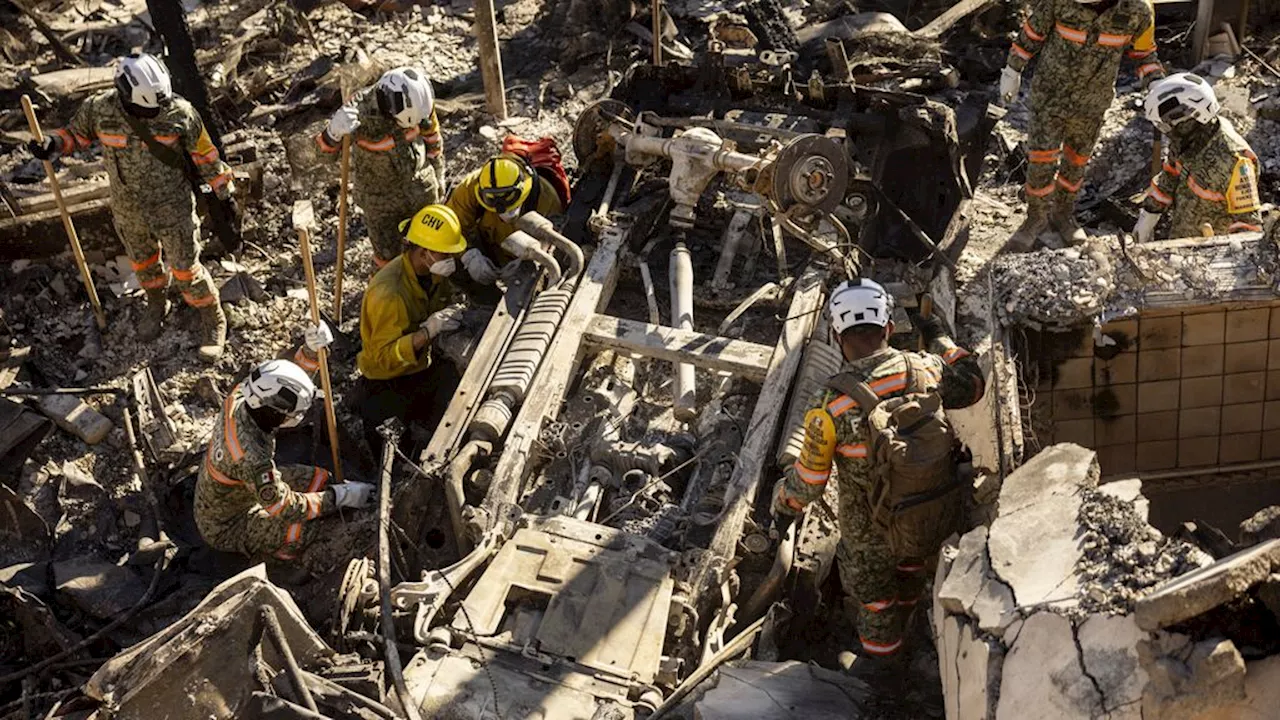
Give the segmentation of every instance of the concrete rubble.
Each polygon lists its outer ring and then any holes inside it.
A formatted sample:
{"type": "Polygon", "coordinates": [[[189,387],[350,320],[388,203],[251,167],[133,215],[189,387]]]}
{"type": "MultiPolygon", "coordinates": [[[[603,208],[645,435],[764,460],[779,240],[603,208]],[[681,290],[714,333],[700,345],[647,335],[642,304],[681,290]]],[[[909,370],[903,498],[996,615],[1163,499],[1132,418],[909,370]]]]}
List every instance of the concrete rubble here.
{"type": "Polygon", "coordinates": [[[945,549],[935,586],[934,624],[949,720],[1034,717],[1070,719],[1130,719],[1228,717],[1241,708],[1261,708],[1271,690],[1259,679],[1274,677],[1277,656],[1245,659],[1231,638],[1214,635],[1226,627],[1212,623],[1197,625],[1197,618],[1234,604],[1254,602],[1252,594],[1280,565],[1280,540],[1269,541],[1217,562],[1192,545],[1165,537],[1145,520],[1140,492],[1130,480],[1119,488],[1099,487],[1096,453],[1075,444],[1061,444],[1046,448],[1006,478],[1000,494],[998,512],[990,528],[978,526],[945,549]]]}

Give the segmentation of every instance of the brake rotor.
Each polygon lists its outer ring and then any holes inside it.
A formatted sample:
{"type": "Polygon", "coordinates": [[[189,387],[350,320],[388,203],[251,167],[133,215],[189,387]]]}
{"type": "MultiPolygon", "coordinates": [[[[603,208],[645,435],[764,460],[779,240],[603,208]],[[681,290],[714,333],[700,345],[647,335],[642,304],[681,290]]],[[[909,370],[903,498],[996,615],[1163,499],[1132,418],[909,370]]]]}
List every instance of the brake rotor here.
{"type": "Polygon", "coordinates": [[[822,212],[832,212],[843,199],[848,187],[848,165],[842,146],[833,139],[818,134],[805,134],[795,138],[778,153],[772,168],[772,188],[774,199],[784,211],[797,203],[822,212]]]}
{"type": "Polygon", "coordinates": [[[336,642],[340,646],[344,645],[346,633],[359,628],[363,608],[367,601],[367,584],[372,578],[374,573],[373,562],[367,558],[356,558],[349,562],[343,580],[338,589],[335,613],[334,633],[336,642]]]}
{"type": "Polygon", "coordinates": [[[584,165],[591,159],[611,156],[615,143],[604,133],[610,124],[616,122],[633,123],[635,119],[635,112],[623,102],[611,99],[605,99],[592,104],[583,110],[575,124],[572,142],[579,164],[584,165]]]}

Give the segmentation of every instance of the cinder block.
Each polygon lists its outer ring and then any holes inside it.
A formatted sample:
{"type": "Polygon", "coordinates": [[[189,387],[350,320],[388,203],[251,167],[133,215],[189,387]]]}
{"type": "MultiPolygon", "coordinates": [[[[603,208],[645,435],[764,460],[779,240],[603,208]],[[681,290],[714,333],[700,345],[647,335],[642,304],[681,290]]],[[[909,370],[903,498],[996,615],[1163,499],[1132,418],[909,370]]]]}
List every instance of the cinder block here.
{"type": "Polygon", "coordinates": [[[1280,458],[1280,429],[1262,432],[1261,447],[1261,459],[1267,460],[1280,458]]]}
{"type": "Polygon", "coordinates": [[[1178,428],[1179,412],[1174,410],[1142,414],[1136,417],[1136,437],[1139,442],[1176,439],[1178,435],[1178,428]]]}
{"type": "Polygon", "coordinates": [[[1138,383],[1138,413],[1154,412],[1177,409],[1179,405],[1179,381],[1175,380],[1138,383]]]}
{"type": "Polygon", "coordinates": [[[1229,344],[1225,345],[1225,358],[1222,364],[1225,373],[1236,373],[1266,370],[1269,354],[1269,341],[1262,340],[1250,342],[1229,344]]]}
{"type": "Polygon", "coordinates": [[[1222,393],[1223,379],[1221,375],[1216,377],[1194,378],[1182,379],[1181,384],[1181,392],[1180,407],[1187,408],[1217,406],[1222,404],[1222,393]]]}
{"type": "Polygon", "coordinates": [[[1127,351],[1119,354],[1109,361],[1095,359],[1094,366],[1094,386],[1099,386],[1130,383],[1136,382],[1138,353],[1133,351],[1127,351]]]}
{"type": "Polygon", "coordinates": [[[1168,469],[1176,466],[1178,459],[1178,441],[1169,440],[1141,443],[1137,443],[1136,462],[1136,470],[1141,471],[1147,471],[1168,469]]]}
{"type": "Polygon", "coordinates": [[[1219,444],[1219,438],[1214,437],[1192,438],[1179,442],[1177,463],[1179,467],[1190,467],[1209,466],[1217,463],[1219,444]]]}
{"type": "Polygon", "coordinates": [[[1264,405],[1263,430],[1280,430],[1280,401],[1266,401],[1264,405]]]}
{"type": "Polygon", "coordinates": [[[1222,406],[1221,432],[1225,434],[1234,433],[1257,432],[1262,429],[1263,415],[1263,401],[1244,404],[1228,405],[1222,406]]]}
{"type": "Polygon", "coordinates": [[[1075,443],[1091,449],[1094,445],[1094,420],[1090,418],[1071,420],[1057,420],[1054,424],[1054,443],[1075,443]]]}
{"type": "Polygon", "coordinates": [[[1124,444],[1132,444],[1136,439],[1136,418],[1133,414],[1118,417],[1105,419],[1096,419],[1094,429],[1094,448],[1124,444]]]}
{"type": "Polygon", "coordinates": [[[1280,370],[1280,338],[1272,339],[1268,342],[1268,356],[1267,369],[1272,370],[1280,370]]]}
{"type": "Polygon", "coordinates": [[[1223,372],[1224,362],[1223,345],[1208,345],[1183,348],[1181,352],[1181,369],[1182,377],[1195,377],[1219,375],[1223,372]]]}
{"type": "Polygon", "coordinates": [[[1093,414],[1099,418],[1108,418],[1137,414],[1137,384],[1120,384],[1100,387],[1094,389],[1092,399],[1093,414]]]}
{"type": "Polygon", "coordinates": [[[1138,361],[1138,378],[1139,382],[1174,379],[1180,377],[1180,366],[1181,348],[1168,348],[1155,350],[1143,350],[1139,352],[1138,361]]]}
{"type": "Polygon", "coordinates": [[[1280,371],[1275,370],[1267,372],[1267,385],[1265,395],[1265,400],[1280,400],[1280,371]]]}
{"type": "Polygon", "coordinates": [[[1225,312],[1221,311],[1184,315],[1182,327],[1182,345],[1187,346],[1207,345],[1223,343],[1225,333],[1225,312]]]}
{"type": "Polygon", "coordinates": [[[1256,461],[1260,458],[1261,450],[1261,433],[1256,432],[1252,433],[1241,433],[1221,436],[1219,448],[1219,463],[1225,464],[1256,461]]]}
{"type": "Polygon", "coordinates": [[[1251,372],[1223,376],[1223,388],[1222,401],[1224,405],[1229,405],[1259,401],[1264,399],[1266,372],[1251,372]]]}
{"type": "Polygon", "coordinates": [[[1136,468],[1136,446],[1132,444],[1098,447],[1097,452],[1101,475],[1107,477],[1132,473],[1136,468]]]}
{"type": "Polygon", "coordinates": [[[1070,358],[1057,365],[1054,370],[1055,381],[1053,385],[1054,389],[1062,390],[1091,387],[1093,374],[1093,358],[1070,358]]]}
{"type": "Polygon", "coordinates": [[[1179,438],[1216,437],[1221,433],[1221,407],[1214,406],[1190,409],[1184,409],[1179,412],[1178,427],[1179,438]]]}
{"type": "Polygon", "coordinates": [[[1055,421],[1089,418],[1093,417],[1092,396],[1092,391],[1088,388],[1054,391],[1053,396],[1053,416],[1055,421]]]}
{"type": "Polygon", "coordinates": [[[1143,317],[1139,324],[1139,335],[1138,345],[1139,349],[1158,349],[1182,346],[1182,321],[1179,316],[1155,317],[1143,317]]]}
{"type": "Polygon", "coordinates": [[[1270,307],[1228,311],[1226,315],[1226,329],[1225,338],[1228,343],[1253,341],[1265,339],[1269,336],[1270,307]]]}

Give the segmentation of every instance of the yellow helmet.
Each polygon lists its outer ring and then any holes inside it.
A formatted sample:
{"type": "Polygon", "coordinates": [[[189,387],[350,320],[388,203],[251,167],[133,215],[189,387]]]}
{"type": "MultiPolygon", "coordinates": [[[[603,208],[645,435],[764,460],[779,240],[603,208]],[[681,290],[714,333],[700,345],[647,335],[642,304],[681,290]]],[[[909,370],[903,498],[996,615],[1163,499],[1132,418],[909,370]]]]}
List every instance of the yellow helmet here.
{"type": "Polygon", "coordinates": [[[481,169],[476,192],[478,202],[488,210],[499,213],[503,213],[521,206],[532,192],[534,179],[525,163],[509,155],[500,155],[489,160],[481,169]]]}
{"type": "Polygon", "coordinates": [[[435,252],[452,254],[461,253],[467,248],[466,242],[462,235],[460,222],[454,211],[447,206],[439,204],[426,205],[409,220],[402,221],[399,227],[400,231],[408,242],[435,252]]]}

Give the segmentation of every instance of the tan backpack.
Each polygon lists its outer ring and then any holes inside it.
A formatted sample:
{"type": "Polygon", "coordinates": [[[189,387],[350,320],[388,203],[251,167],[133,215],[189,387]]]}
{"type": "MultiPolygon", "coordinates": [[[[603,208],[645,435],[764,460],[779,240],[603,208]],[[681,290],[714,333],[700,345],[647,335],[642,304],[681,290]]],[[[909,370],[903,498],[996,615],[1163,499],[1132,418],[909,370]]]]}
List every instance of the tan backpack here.
{"type": "Polygon", "coordinates": [[[962,497],[954,459],[955,435],[944,414],[940,395],[934,390],[928,390],[921,379],[927,370],[915,354],[902,352],[906,367],[906,387],[903,395],[882,400],[865,381],[850,373],[841,373],[830,378],[827,385],[855,399],[863,414],[868,460],[872,468],[869,498],[872,521],[885,535],[891,550],[897,558],[925,559],[934,555],[948,536],[959,527],[962,497]]]}

